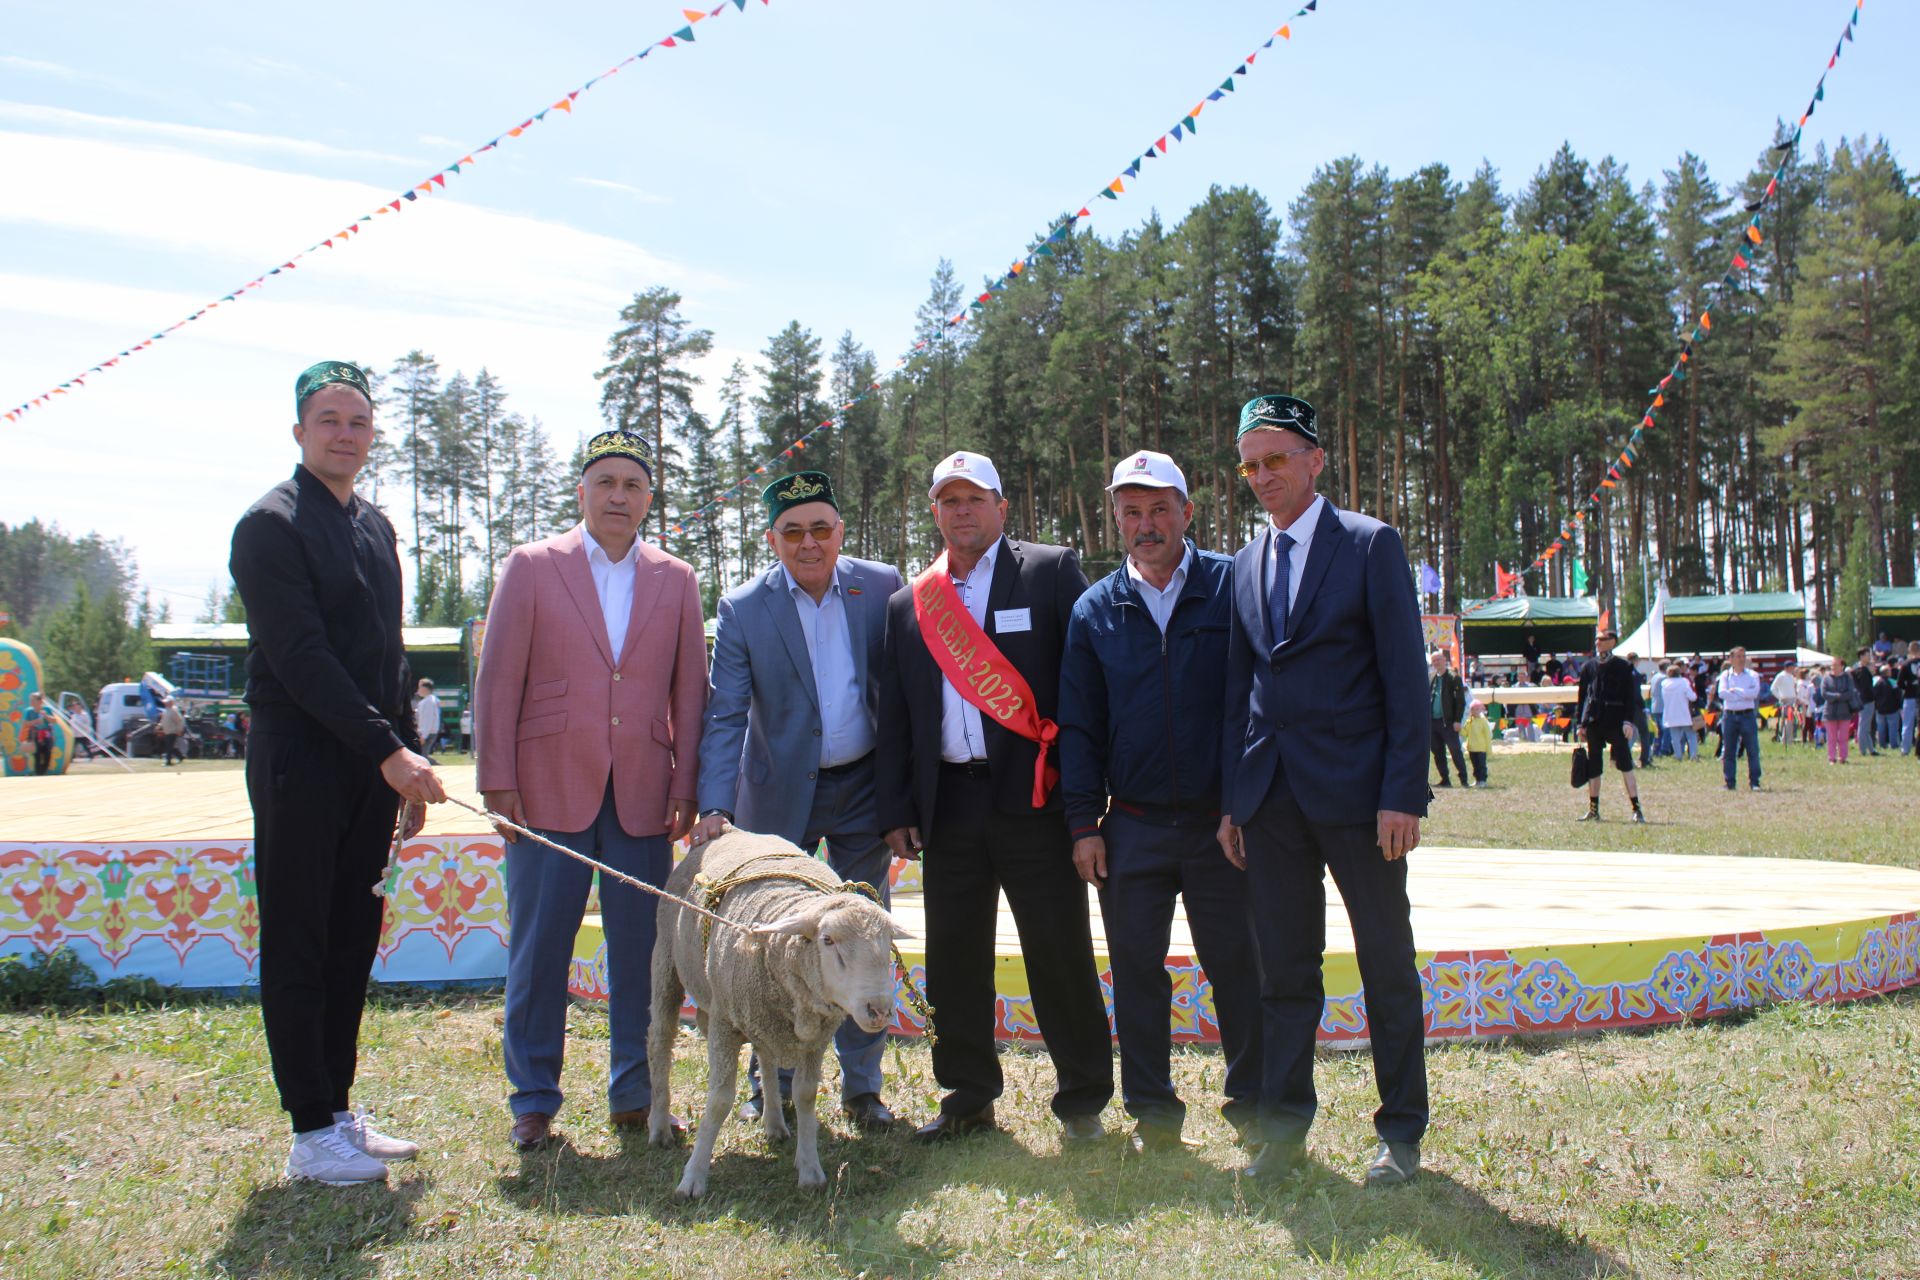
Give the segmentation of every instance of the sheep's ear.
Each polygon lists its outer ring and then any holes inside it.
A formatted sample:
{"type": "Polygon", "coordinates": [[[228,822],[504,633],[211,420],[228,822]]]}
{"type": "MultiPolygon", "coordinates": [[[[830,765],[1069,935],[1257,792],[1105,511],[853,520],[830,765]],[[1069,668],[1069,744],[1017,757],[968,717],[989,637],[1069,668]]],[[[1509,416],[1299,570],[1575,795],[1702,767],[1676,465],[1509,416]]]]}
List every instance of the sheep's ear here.
{"type": "Polygon", "coordinates": [[[816,915],[793,915],[774,922],[752,925],[752,932],[761,935],[779,934],[802,937],[811,939],[817,935],[819,921],[816,915]]]}
{"type": "Polygon", "coordinates": [[[897,921],[889,917],[891,930],[891,937],[897,940],[902,939],[916,939],[920,936],[903,926],[897,921]]]}

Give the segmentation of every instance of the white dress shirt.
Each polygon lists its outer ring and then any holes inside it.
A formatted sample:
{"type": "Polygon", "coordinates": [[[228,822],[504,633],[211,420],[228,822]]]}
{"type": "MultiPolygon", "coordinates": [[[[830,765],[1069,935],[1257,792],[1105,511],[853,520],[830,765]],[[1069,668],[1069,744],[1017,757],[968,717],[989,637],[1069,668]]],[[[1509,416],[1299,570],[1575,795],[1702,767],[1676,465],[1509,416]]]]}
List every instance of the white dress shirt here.
{"type": "Polygon", "coordinates": [[[1730,667],[1721,672],[1717,679],[1719,694],[1723,709],[1729,712],[1756,709],[1761,690],[1759,678],[1752,670],[1736,671],[1730,667]]]}
{"type": "MultiPolygon", "coordinates": [[[[943,761],[958,763],[985,758],[987,753],[982,720],[979,710],[961,696],[950,680],[943,676],[942,699],[941,750],[943,761]]],[[[987,603],[1000,542],[996,540],[981,558],[965,581],[953,580],[953,587],[970,615],[985,630],[987,603]]]]}
{"type": "Polygon", "coordinates": [[[783,566],[782,571],[808,647],[822,723],[819,767],[834,768],[860,760],[873,750],[875,734],[867,703],[858,683],[840,567],[836,565],[834,577],[818,603],[783,566]]]}
{"type": "Polygon", "coordinates": [[[612,560],[597,541],[588,532],[583,522],[579,527],[602,612],[613,660],[617,664],[621,656],[631,615],[639,545],[637,536],[619,562],[612,560]]]}
{"type": "Polygon", "coordinates": [[[1164,592],[1157,589],[1140,572],[1130,555],[1125,562],[1128,576],[1140,594],[1153,620],[1164,635],[1167,629],[1174,606],[1187,580],[1193,556],[1192,547],[1188,545],[1164,592]]]}
{"type": "MultiPolygon", "coordinates": [[[[1293,523],[1282,530],[1293,540],[1290,550],[1288,611],[1289,631],[1292,630],[1293,605],[1296,601],[1307,564],[1310,545],[1326,500],[1317,494],[1306,509],[1293,523]]],[[[1270,595],[1276,569],[1271,562],[1267,568],[1267,588],[1270,595]]],[[[1277,527],[1269,516],[1270,527],[1277,527]]],[[[1267,559],[1272,560],[1271,547],[1267,559]]]]}

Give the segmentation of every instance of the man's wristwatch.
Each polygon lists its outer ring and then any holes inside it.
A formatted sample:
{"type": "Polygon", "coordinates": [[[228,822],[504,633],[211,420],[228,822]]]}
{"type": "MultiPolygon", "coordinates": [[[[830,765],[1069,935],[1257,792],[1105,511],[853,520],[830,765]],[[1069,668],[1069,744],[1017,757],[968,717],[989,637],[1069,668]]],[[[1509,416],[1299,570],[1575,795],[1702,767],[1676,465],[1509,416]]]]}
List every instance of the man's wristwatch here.
{"type": "Polygon", "coordinates": [[[702,820],[708,817],[716,815],[721,816],[730,825],[734,823],[734,814],[727,810],[719,808],[711,808],[701,812],[698,817],[702,820]]]}

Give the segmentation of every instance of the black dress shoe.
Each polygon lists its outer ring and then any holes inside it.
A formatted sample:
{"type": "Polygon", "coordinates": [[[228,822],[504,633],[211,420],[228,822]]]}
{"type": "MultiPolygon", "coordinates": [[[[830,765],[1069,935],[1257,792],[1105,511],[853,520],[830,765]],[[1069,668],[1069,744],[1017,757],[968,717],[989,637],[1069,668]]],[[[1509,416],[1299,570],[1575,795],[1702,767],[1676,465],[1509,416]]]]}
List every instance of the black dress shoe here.
{"type": "Polygon", "coordinates": [[[1095,1114],[1066,1116],[1062,1118],[1063,1134],[1063,1145],[1072,1145],[1090,1143],[1103,1139],[1107,1133],[1099,1116],[1095,1114]]]}
{"type": "Polygon", "coordinates": [[[1269,1142],[1258,1147],[1253,1159],[1243,1170],[1244,1175],[1252,1179],[1268,1181],[1278,1180],[1305,1167],[1307,1160],[1304,1142],[1269,1142]]]}
{"type": "Polygon", "coordinates": [[[968,1134],[997,1128],[994,1118],[993,1109],[990,1104],[976,1113],[966,1114],[943,1112],[932,1122],[915,1130],[914,1137],[917,1141],[931,1143],[960,1137],[968,1134]]]}
{"type": "Polygon", "coordinates": [[[884,1132],[894,1128],[898,1119],[885,1104],[878,1094],[869,1093],[857,1096],[844,1104],[843,1110],[856,1128],[864,1132],[884,1132]]]}

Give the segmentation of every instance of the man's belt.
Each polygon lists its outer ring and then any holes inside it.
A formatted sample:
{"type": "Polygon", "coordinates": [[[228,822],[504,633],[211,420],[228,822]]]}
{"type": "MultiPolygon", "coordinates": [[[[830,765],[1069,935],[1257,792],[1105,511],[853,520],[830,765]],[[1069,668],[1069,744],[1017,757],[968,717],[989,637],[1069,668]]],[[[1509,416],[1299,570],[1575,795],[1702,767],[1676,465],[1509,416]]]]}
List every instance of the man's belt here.
{"type": "Polygon", "coordinates": [[[985,758],[962,762],[942,761],[940,765],[941,771],[950,775],[976,779],[984,779],[990,776],[988,762],[985,758]]]}
{"type": "Polygon", "coordinates": [[[874,754],[870,752],[857,759],[840,765],[819,768],[817,772],[822,777],[838,777],[843,776],[870,764],[874,754]]]}
{"type": "Polygon", "coordinates": [[[913,605],[921,637],[937,667],[964,700],[1001,726],[1038,745],[1032,796],[1033,808],[1043,808],[1060,772],[1049,764],[1049,752],[1059,730],[1056,723],[1039,716],[1031,686],[954,596],[946,551],[942,553],[913,583],[913,605]]]}

